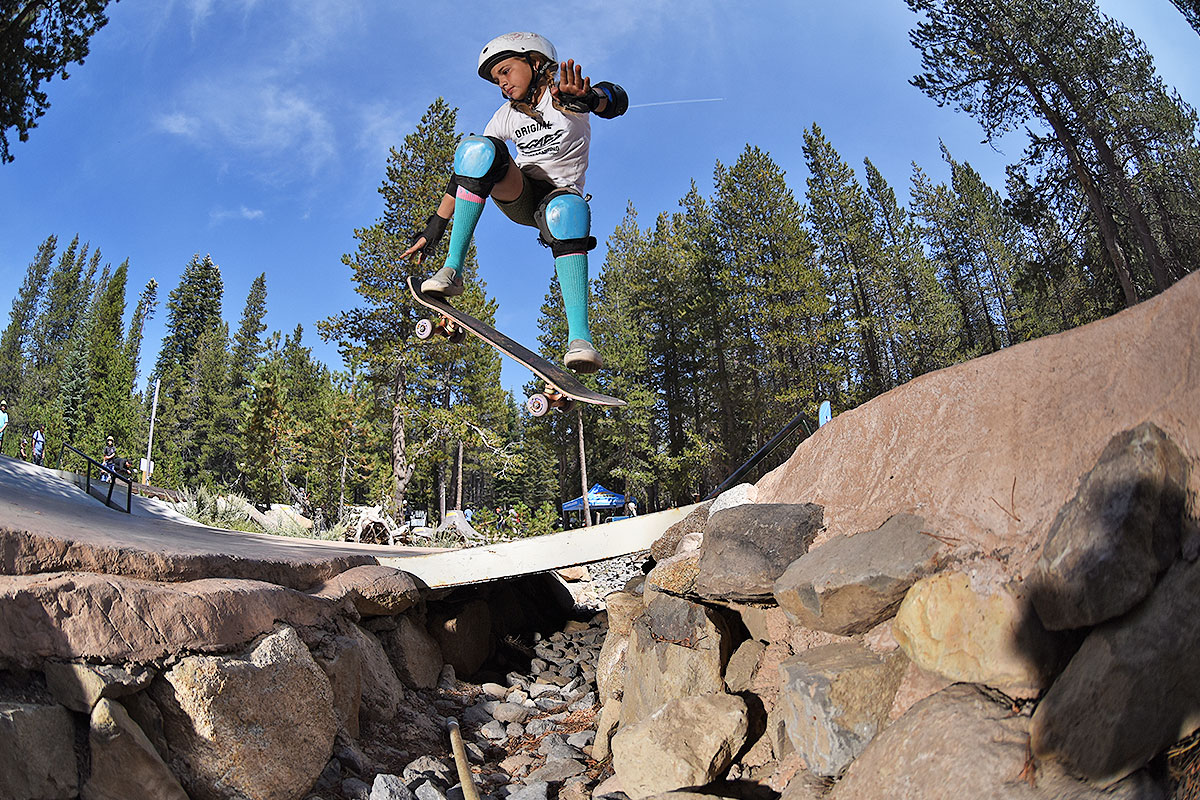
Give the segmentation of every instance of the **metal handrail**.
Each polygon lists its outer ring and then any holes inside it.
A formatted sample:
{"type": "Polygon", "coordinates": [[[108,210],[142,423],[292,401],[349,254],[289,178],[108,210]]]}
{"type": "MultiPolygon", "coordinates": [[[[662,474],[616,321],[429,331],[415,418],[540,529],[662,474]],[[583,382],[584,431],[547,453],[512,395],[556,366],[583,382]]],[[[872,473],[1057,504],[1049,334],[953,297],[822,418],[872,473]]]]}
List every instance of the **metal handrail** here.
{"type": "Polygon", "coordinates": [[[131,513],[132,478],[124,476],[94,459],[71,445],[64,443],[60,452],[58,467],[62,469],[63,460],[68,450],[82,457],[87,463],[87,470],[85,478],[85,491],[91,496],[96,497],[91,490],[92,466],[96,467],[99,474],[109,474],[113,479],[108,482],[108,488],[104,501],[106,505],[117,510],[122,510],[119,505],[113,505],[112,500],[113,490],[118,480],[125,482],[127,486],[125,513],[131,513]]]}
{"type": "Polygon", "coordinates": [[[708,500],[716,497],[733,485],[781,444],[798,428],[804,427],[806,438],[812,434],[813,429],[804,412],[800,412],[768,442],[755,453],[704,499],[708,500]]]}

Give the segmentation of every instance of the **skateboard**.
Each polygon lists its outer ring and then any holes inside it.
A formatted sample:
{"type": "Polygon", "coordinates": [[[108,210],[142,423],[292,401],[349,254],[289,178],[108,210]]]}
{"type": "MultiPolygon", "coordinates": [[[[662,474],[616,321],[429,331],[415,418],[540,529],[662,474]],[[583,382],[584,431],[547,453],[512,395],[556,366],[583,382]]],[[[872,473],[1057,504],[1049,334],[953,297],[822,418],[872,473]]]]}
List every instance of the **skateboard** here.
{"type": "Polygon", "coordinates": [[[470,333],[527,368],[547,385],[544,390],[527,398],[526,407],[534,417],[545,416],[552,408],[564,412],[574,407],[575,402],[614,407],[626,406],[626,401],[591,390],[565,367],[546,360],[514,340],[477,319],[455,308],[440,298],[424,294],[420,289],[421,278],[409,275],[408,286],[415,300],[438,315],[436,319],[424,318],[416,324],[415,333],[418,339],[426,342],[436,336],[443,336],[453,343],[462,342],[470,333]]]}

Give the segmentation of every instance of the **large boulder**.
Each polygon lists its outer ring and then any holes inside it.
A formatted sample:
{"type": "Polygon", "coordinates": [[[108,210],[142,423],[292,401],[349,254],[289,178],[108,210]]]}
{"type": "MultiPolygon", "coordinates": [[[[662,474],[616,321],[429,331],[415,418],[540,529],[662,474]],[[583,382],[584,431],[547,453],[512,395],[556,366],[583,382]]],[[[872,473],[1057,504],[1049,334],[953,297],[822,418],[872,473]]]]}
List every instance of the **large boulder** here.
{"type": "MultiPolygon", "coordinates": [[[[1007,561],[1001,582],[1029,575],[1057,511],[1076,493],[1078,478],[1090,469],[1113,436],[1148,421],[1162,429],[1193,462],[1200,457],[1200,370],[1200,349],[1196,309],[1200,307],[1200,274],[1192,274],[1160,294],[1114,316],[1055,335],[1011,346],[992,354],[921,376],[833,419],[800,444],[790,459],[758,482],[758,503],[809,501],[823,506],[826,532],[814,543],[877,528],[898,510],[920,513],[932,529],[980,553],[1000,553],[1007,561]]],[[[1200,498],[1200,470],[1193,470],[1188,480],[1190,494],[1200,498]]]]}
{"type": "Polygon", "coordinates": [[[352,568],[335,576],[318,588],[313,594],[335,600],[349,599],[361,616],[388,615],[403,613],[416,604],[420,598],[420,593],[412,576],[395,568],[379,565],[365,565],[352,568]]]}
{"type": "Polygon", "coordinates": [[[843,778],[828,796],[828,800],[962,800],[969,797],[997,800],[1159,800],[1164,795],[1149,778],[1140,775],[1115,788],[1112,794],[1096,791],[1050,767],[1040,767],[1028,754],[1029,718],[1013,712],[1009,706],[991,700],[976,687],[959,683],[923,700],[876,737],[846,771],[843,778]]]}
{"type": "Polygon", "coordinates": [[[705,528],[695,592],[702,598],[720,601],[766,600],[771,598],[775,581],[791,563],[806,553],[822,526],[822,508],[812,504],[775,503],[771,504],[744,504],[712,513],[705,528]]]}
{"type": "Polygon", "coordinates": [[[78,795],[78,783],[74,747],[75,730],[71,715],[63,706],[0,701],[0,797],[27,800],[71,800],[78,795]]]}
{"type": "Polygon", "coordinates": [[[703,786],[713,781],[727,770],[736,754],[745,743],[748,729],[748,714],[745,700],[721,692],[677,699],[663,706],[648,718],[620,730],[612,739],[613,767],[622,789],[633,800],[638,800],[678,789],[703,786]]]}
{"type": "Polygon", "coordinates": [[[359,626],[351,624],[347,634],[355,641],[361,664],[361,714],[364,719],[380,722],[391,721],[405,698],[404,688],[388,655],[379,639],[359,626]]]}
{"type": "Polygon", "coordinates": [[[1150,422],[1112,438],[1094,467],[1082,479],[1078,492],[1058,513],[1030,580],[1032,601],[1045,627],[1054,630],[1088,627],[1123,614],[1141,601],[1179,554],[1189,465],[1182,452],[1160,428],[1150,422]]]}
{"type": "Polygon", "coordinates": [[[945,572],[920,580],[909,589],[892,624],[894,637],[909,658],[922,669],[952,680],[985,684],[1017,695],[1032,696],[1047,686],[1060,665],[1060,646],[1057,638],[1043,629],[1032,607],[1017,586],[999,585],[984,575],[974,576],[961,572],[945,572]]]}
{"type": "Polygon", "coordinates": [[[625,726],[646,718],[670,701],[693,695],[723,692],[723,669],[731,650],[727,624],[719,614],[708,607],[663,594],[651,601],[643,614],[634,620],[626,661],[627,665],[620,722],[625,726]]]}
{"type": "Polygon", "coordinates": [[[902,655],[894,654],[887,658],[874,654],[858,643],[846,642],[815,648],[784,662],[779,668],[782,684],[779,699],[783,723],[788,740],[814,774],[824,777],[837,776],[856,757],[885,725],[907,662],[902,655]]]}
{"type": "Polygon", "coordinates": [[[864,633],[894,614],[908,589],[914,582],[936,571],[943,543],[925,531],[923,518],[915,515],[900,514],[893,517],[877,530],[831,540],[794,561],[774,584],[774,598],[795,621],[806,627],[844,635],[864,633]]]}
{"type": "Polygon", "coordinates": [[[1139,769],[1164,748],[1200,729],[1200,563],[1179,562],[1168,571],[1147,599],[1133,611],[1094,629],[1040,702],[1033,718],[1031,743],[1035,756],[1059,760],[1071,771],[1106,786],[1139,769]]]}
{"type": "Polygon", "coordinates": [[[331,756],[337,725],[329,681],[293,628],[283,626],[255,644],[244,656],[187,656],[153,682],[150,691],[162,711],[171,764],[193,800],[240,800],[249,796],[263,800],[290,800],[302,796],[318,777],[331,756]]]}
{"type": "Polygon", "coordinates": [[[155,800],[189,800],[182,787],[140,727],[134,722],[121,704],[101,697],[91,711],[89,736],[91,772],[81,792],[81,800],[128,800],[135,797],[148,798],[155,800]]]}
{"type": "Polygon", "coordinates": [[[278,620],[301,627],[322,627],[338,614],[337,604],[276,585],[251,580],[211,579],[172,583],[87,573],[47,574],[0,576],[0,661],[26,668],[40,668],[44,661],[86,659],[104,663],[147,662],[183,651],[218,652],[242,645],[272,630],[278,620]]]}
{"type": "Polygon", "coordinates": [[[490,653],[492,645],[492,617],[488,603],[483,600],[473,600],[450,610],[444,610],[436,614],[431,612],[428,629],[438,644],[444,661],[454,667],[456,675],[467,677],[478,671],[490,653]]]}
{"type": "Polygon", "coordinates": [[[444,663],[439,644],[421,624],[407,615],[402,615],[397,618],[397,625],[393,629],[381,631],[379,635],[386,654],[400,680],[407,686],[418,689],[431,689],[436,686],[444,663]]]}

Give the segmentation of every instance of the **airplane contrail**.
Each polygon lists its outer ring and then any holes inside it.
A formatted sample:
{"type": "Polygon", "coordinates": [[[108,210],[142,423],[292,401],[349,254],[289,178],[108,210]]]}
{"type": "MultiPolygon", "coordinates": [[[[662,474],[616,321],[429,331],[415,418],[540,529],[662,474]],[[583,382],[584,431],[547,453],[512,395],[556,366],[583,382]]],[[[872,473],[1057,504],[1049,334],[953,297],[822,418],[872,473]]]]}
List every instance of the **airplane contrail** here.
{"type": "Polygon", "coordinates": [[[646,103],[632,104],[628,108],[640,108],[656,106],[662,106],[680,104],[701,103],[722,101],[726,98],[706,98],[704,99],[693,99],[666,101],[646,103]]]}

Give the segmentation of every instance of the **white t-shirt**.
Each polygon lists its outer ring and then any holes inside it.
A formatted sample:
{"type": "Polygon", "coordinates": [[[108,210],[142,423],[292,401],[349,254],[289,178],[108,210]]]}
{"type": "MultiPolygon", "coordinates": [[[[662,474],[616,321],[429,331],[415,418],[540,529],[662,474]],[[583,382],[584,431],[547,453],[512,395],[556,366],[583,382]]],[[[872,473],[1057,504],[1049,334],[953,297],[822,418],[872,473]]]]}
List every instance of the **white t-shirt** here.
{"type": "Polygon", "coordinates": [[[551,94],[547,89],[537,107],[544,120],[544,124],[514,109],[507,103],[497,110],[485,128],[484,135],[491,136],[514,142],[518,151],[514,161],[527,175],[548,181],[557,187],[572,187],[582,193],[588,161],[590,138],[590,114],[566,112],[554,108],[551,94]]]}

